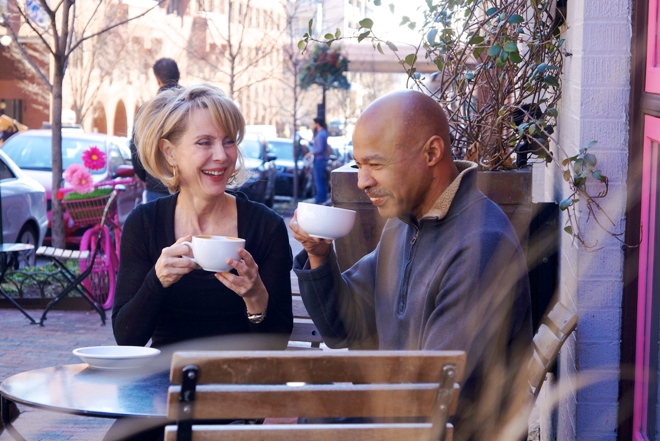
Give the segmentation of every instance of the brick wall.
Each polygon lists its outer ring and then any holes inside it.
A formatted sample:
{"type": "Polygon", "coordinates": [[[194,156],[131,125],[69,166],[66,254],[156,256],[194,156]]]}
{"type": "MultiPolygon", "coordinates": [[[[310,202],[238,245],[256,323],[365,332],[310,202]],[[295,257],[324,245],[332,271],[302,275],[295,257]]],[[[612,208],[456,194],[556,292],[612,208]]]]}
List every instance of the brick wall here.
{"type": "MultiPolygon", "coordinates": [[[[577,330],[562,348],[559,366],[559,382],[568,385],[567,393],[559,406],[557,440],[616,440],[623,257],[620,243],[597,226],[593,219],[588,219],[585,205],[579,209],[579,223],[588,244],[597,246],[590,252],[572,241],[566,233],[561,236],[560,295],[565,303],[573,306],[580,316],[577,330]],[[583,386],[580,380],[597,381],[593,386],[583,386]]],[[[600,0],[596,1],[568,1],[565,50],[572,55],[566,57],[563,81],[563,97],[560,114],[559,144],[572,155],[594,139],[599,143],[591,150],[597,155],[599,167],[610,179],[610,193],[602,205],[614,223],[610,229],[621,233],[625,227],[624,215],[626,194],[625,181],[628,159],[628,142],[630,75],[631,0],[600,0]]],[[[550,193],[558,201],[569,194],[560,176],[555,175],[550,193]]],[[[560,222],[563,229],[565,218],[560,222]]]]}

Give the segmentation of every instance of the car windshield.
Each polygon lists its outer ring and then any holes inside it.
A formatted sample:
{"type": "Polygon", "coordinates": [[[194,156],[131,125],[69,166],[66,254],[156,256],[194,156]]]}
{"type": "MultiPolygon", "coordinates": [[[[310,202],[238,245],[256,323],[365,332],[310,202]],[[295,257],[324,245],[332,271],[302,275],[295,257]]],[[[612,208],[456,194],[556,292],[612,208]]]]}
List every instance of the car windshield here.
{"type": "Polygon", "coordinates": [[[293,160],[293,145],[291,141],[287,142],[288,141],[269,141],[269,143],[273,148],[275,152],[278,159],[293,160]]]}
{"type": "Polygon", "coordinates": [[[240,145],[243,155],[247,158],[257,159],[261,159],[261,145],[258,139],[244,139],[240,145]]]}
{"type": "MultiPolygon", "coordinates": [[[[52,171],[52,162],[51,141],[51,137],[35,136],[16,136],[5,143],[2,148],[3,152],[7,154],[21,169],[32,170],[52,171]]],[[[91,146],[95,146],[105,152],[105,145],[101,142],[82,139],[68,138],[62,138],[62,150],[63,170],[73,164],[83,164],[82,155],[85,150],[91,146]]],[[[91,171],[92,174],[105,174],[105,166],[103,169],[91,171]]]]}

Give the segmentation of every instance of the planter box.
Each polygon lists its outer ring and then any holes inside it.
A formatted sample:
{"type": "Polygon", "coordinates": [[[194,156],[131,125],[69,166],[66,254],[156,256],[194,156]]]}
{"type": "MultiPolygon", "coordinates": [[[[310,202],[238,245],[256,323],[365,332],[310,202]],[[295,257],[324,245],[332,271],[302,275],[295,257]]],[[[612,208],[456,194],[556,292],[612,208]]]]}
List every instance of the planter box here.
{"type": "MultiPolygon", "coordinates": [[[[371,203],[364,192],[357,187],[357,170],[349,165],[345,165],[331,172],[332,205],[357,211],[355,226],[349,235],[337,240],[335,245],[340,267],[342,271],[347,269],[363,256],[376,248],[385,220],[378,213],[377,209],[371,203]]],[[[532,180],[531,167],[522,170],[508,171],[491,171],[478,173],[478,185],[482,192],[499,205],[511,221],[518,234],[524,251],[526,252],[529,236],[529,227],[532,217],[532,180]]]]}

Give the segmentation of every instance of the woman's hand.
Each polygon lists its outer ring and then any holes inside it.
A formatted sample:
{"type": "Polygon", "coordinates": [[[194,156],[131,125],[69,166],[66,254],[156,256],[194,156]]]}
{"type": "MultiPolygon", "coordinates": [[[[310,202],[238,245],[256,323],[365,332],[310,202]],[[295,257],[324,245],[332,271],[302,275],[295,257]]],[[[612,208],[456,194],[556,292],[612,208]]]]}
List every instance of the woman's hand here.
{"type": "Polygon", "coordinates": [[[310,265],[312,269],[316,268],[324,263],[327,259],[330,253],[332,245],[332,240],[328,239],[324,239],[314,238],[308,235],[300,226],[297,220],[297,209],[296,209],[288,227],[292,230],[294,238],[299,241],[307,252],[310,265]]]}
{"type": "Polygon", "coordinates": [[[261,313],[265,310],[268,303],[268,293],[260,277],[258,266],[249,252],[244,249],[239,249],[239,255],[242,260],[229,259],[228,264],[236,270],[238,275],[229,272],[215,273],[215,276],[221,283],[241,297],[245,301],[248,312],[255,314],[261,313]]]}
{"type": "Polygon", "coordinates": [[[200,268],[192,260],[181,257],[192,253],[188,245],[183,245],[182,242],[192,240],[192,236],[188,235],[179,239],[171,246],[163,249],[160,256],[157,261],[155,266],[156,274],[163,287],[167,288],[178,281],[181,277],[195,269],[200,268]]]}

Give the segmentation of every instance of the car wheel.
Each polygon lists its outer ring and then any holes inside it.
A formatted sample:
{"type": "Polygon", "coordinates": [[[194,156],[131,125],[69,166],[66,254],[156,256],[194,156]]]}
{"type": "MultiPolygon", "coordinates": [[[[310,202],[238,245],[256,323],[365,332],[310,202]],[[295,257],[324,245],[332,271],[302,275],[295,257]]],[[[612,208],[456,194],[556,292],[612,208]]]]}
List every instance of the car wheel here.
{"type": "Polygon", "coordinates": [[[26,224],[21,229],[16,240],[17,243],[31,244],[36,248],[27,253],[19,253],[18,261],[16,263],[16,269],[31,266],[35,266],[36,262],[36,249],[38,238],[38,234],[32,225],[26,224]]]}

